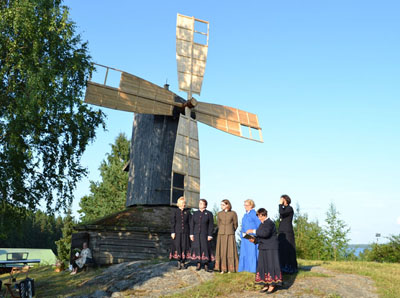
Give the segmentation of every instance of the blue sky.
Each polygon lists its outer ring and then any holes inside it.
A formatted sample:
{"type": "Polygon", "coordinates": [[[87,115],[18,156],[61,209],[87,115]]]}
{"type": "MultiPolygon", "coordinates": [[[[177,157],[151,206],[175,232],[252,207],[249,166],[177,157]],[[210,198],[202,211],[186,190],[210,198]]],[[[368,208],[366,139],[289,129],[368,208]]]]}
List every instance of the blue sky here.
{"type": "MultiPolygon", "coordinates": [[[[201,197],[208,199],[210,207],[228,198],[241,219],[243,215],[243,201],[251,197],[258,207],[264,207],[275,218],[280,195],[285,193],[291,196],[294,206],[299,203],[300,209],[322,225],[330,203],[334,203],[342,219],[350,226],[350,243],[369,243],[375,240],[375,232],[387,236],[400,233],[400,133],[399,100],[400,58],[399,19],[400,2],[393,1],[228,1],[64,1],[70,8],[71,19],[76,22],[77,30],[89,44],[90,53],[95,62],[127,71],[161,86],[168,80],[171,90],[186,98],[184,93],[178,92],[175,52],[175,29],[177,12],[211,22],[208,57],[202,92],[197,100],[235,107],[257,114],[263,131],[264,144],[260,144],[233,136],[199,123],[201,167],[201,197]]],[[[133,114],[125,112],[103,109],[108,116],[106,133],[99,128],[95,142],[90,145],[81,162],[90,169],[89,177],[79,184],[72,209],[76,212],[80,198],[89,193],[89,180],[99,181],[98,167],[120,131],[131,137],[133,114]]]]}

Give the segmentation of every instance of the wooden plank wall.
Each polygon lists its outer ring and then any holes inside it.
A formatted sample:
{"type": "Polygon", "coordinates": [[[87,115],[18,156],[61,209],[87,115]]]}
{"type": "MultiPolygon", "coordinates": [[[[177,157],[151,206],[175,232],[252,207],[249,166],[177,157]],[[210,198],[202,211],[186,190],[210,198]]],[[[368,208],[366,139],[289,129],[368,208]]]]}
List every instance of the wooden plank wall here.
{"type": "Polygon", "coordinates": [[[147,232],[117,231],[88,231],[90,239],[90,245],[92,249],[93,256],[97,264],[102,265],[116,264],[124,262],[139,260],[159,258],[160,257],[168,257],[171,240],[170,233],[168,232],[147,232]]]}

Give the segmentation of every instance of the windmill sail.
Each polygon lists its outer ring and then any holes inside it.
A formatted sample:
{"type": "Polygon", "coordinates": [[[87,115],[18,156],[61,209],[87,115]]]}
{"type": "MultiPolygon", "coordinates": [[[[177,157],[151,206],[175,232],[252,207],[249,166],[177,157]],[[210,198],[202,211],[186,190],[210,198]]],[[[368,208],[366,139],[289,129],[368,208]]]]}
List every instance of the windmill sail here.
{"type": "Polygon", "coordinates": [[[177,16],[176,39],[176,54],[178,74],[179,90],[188,92],[190,98],[191,94],[195,93],[200,95],[206,64],[208,48],[209,23],[206,21],[200,20],[193,17],[189,17],[178,14],[177,16]],[[199,25],[206,25],[206,30],[196,30],[199,25]]]}
{"type": "Polygon", "coordinates": [[[198,102],[194,110],[196,114],[196,119],[201,122],[218,129],[231,134],[248,139],[260,142],[263,142],[261,128],[259,124],[257,115],[244,111],[235,108],[219,105],[202,102],[198,102]]]}
{"type": "Polygon", "coordinates": [[[104,83],[100,83],[89,81],[86,89],[85,102],[88,103],[104,107],[136,113],[163,115],[172,115],[174,106],[182,107],[182,103],[174,102],[177,95],[170,91],[138,77],[125,72],[113,69],[109,67],[98,65],[96,66],[105,67],[107,70],[106,75],[110,69],[121,73],[120,78],[119,88],[117,88],[107,85],[107,77],[105,78],[104,83]]]}

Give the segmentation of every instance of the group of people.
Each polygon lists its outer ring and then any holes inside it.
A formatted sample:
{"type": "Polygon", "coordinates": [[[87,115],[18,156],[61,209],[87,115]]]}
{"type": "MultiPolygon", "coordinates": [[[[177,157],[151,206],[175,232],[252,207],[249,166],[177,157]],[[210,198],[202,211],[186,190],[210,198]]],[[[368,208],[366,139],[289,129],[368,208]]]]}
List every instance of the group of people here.
{"type": "Polygon", "coordinates": [[[199,210],[192,214],[186,207],[185,197],[180,197],[177,202],[178,208],[172,213],[171,222],[171,236],[173,240],[170,253],[170,259],[178,260],[178,269],[186,268],[189,261],[196,261],[196,270],[201,270],[202,266],[207,271],[211,271],[209,263],[215,261],[214,270],[222,274],[227,273],[245,271],[255,273],[255,282],[263,284],[262,292],[272,293],[278,286],[282,285],[282,272],[291,274],[297,272],[297,265],[294,234],[292,222],[294,213],[291,205],[291,198],[287,195],[281,195],[279,205],[279,211],[280,217],[279,230],[277,231],[274,221],[269,218],[267,210],[263,208],[254,211],[255,205],[253,200],[244,200],[244,207],[246,211],[243,217],[240,233],[240,258],[238,254],[235,235],[238,225],[238,218],[236,212],[232,210],[232,206],[229,200],[221,200],[221,210],[217,215],[217,222],[218,230],[215,256],[211,246],[214,227],[213,214],[207,209],[207,202],[204,198],[199,200],[199,210]]]}

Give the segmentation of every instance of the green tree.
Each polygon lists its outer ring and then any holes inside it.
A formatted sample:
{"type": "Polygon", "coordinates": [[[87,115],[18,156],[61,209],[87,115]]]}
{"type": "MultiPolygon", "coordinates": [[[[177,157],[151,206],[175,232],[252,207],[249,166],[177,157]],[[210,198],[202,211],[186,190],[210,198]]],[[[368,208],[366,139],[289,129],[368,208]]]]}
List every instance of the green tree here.
{"type": "Polygon", "coordinates": [[[297,203],[294,219],[294,229],[296,245],[296,252],[298,258],[307,259],[324,259],[325,243],[325,237],[322,229],[319,225],[317,221],[309,221],[307,213],[301,214],[300,207],[297,203]]]}
{"type": "Polygon", "coordinates": [[[100,182],[90,182],[90,188],[91,194],[87,196],[82,197],[79,204],[81,209],[77,211],[81,214],[81,222],[87,222],[92,221],[97,219],[122,210],[125,208],[127,189],[128,177],[128,173],[123,171],[123,168],[129,159],[129,152],[130,142],[122,132],[116,139],[115,144],[111,144],[111,152],[102,162],[99,168],[102,181],[100,182]]]}
{"type": "Polygon", "coordinates": [[[14,247],[37,248],[51,248],[55,254],[57,252],[56,248],[55,241],[61,238],[62,233],[61,231],[63,224],[62,219],[59,215],[57,218],[53,215],[49,215],[42,211],[39,210],[35,212],[28,211],[24,217],[25,218],[20,218],[20,223],[14,230],[10,231],[5,235],[4,239],[0,239],[0,247],[14,247]]]}
{"type": "Polygon", "coordinates": [[[373,243],[370,249],[365,249],[363,253],[360,255],[361,259],[368,260],[366,261],[387,262],[400,263],[400,234],[398,235],[392,235],[387,238],[390,242],[383,244],[373,243]]]}
{"type": "Polygon", "coordinates": [[[69,210],[66,216],[63,221],[62,235],[61,239],[55,242],[57,247],[57,255],[59,260],[63,262],[66,267],[69,264],[70,260],[71,246],[71,242],[73,230],[73,228],[76,223],[71,215],[71,211],[69,210]]]}
{"type": "Polygon", "coordinates": [[[350,230],[347,226],[343,220],[339,219],[340,214],[336,209],[335,204],[331,203],[328,210],[326,214],[326,225],[324,229],[326,245],[327,255],[328,259],[334,259],[334,260],[346,258],[348,246],[349,239],[347,237],[350,230]]]}
{"type": "Polygon", "coordinates": [[[9,0],[0,2],[0,199],[0,230],[4,232],[9,227],[10,220],[24,214],[26,209],[35,210],[41,199],[45,202],[48,211],[68,208],[73,198],[73,191],[77,182],[87,171],[80,164],[80,159],[88,143],[95,139],[95,129],[100,125],[104,125],[104,114],[82,103],[83,91],[87,80],[93,68],[88,54],[87,43],[81,41],[80,35],[75,34],[75,25],[69,18],[68,7],[61,5],[62,0],[9,0]]]}

